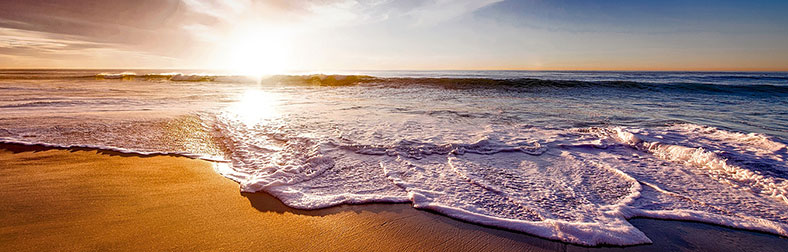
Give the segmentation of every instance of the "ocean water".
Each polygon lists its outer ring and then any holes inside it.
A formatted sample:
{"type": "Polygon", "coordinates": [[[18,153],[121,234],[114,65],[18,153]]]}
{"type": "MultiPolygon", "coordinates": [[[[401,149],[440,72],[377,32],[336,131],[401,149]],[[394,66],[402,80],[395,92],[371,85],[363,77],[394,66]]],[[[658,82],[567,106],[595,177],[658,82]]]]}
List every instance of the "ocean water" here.
{"type": "Polygon", "coordinates": [[[242,192],[268,192],[289,206],[303,210],[372,202],[404,202],[462,220],[531,234],[546,238],[584,245],[627,245],[649,243],[650,239],[626,220],[635,217],[698,221],[788,236],[788,73],[458,71],[429,72],[409,71],[345,72],[322,75],[247,77],[185,71],[173,72],[150,70],[118,71],[73,70],[1,70],[0,75],[0,138],[3,142],[106,149],[142,154],[171,153],[214,161],[218,173],[239,183],[242,192]]]}

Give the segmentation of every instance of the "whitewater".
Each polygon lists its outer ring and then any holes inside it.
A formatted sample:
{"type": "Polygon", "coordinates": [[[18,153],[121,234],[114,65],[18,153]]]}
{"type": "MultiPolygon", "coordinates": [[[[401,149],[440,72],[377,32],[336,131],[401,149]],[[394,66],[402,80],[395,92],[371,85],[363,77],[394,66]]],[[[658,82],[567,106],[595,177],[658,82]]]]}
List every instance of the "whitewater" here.
{"type": "Polygon", "coordinates": [[[788,73],[608,72],[467,71],[422,72],[414,71],[342,72],[331,75],[306,75],[251,77],[184,71],[0,70],[0,141],[9,143],[112,150],[143,155],[170,154],[214,161],[218,173],[239,183],[242,192],[268,192],[293,209],[318,209],[344,204],[399,202],[473,223],[527,233],[545,238],[584,245],[629,245],[651,243],[649,238],[626,220],[636,217],[697,221],[788,236],[788,87],[788,73]]]}

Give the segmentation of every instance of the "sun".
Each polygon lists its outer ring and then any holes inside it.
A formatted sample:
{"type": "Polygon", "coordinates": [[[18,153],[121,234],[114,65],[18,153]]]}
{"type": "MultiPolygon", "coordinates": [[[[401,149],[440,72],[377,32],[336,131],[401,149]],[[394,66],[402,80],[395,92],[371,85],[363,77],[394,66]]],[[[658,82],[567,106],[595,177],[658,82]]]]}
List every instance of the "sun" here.
{"type": "Polygon", "coordinates": [[[226,50],[226,62],[224,66],[226,69],[235,74],[251,76],[256,76],[282,74],[290,69],[290,61],[291,43],[286,33],[270,29],[257,29],[251,28],[233,33],[225,42],[226,50]]]}

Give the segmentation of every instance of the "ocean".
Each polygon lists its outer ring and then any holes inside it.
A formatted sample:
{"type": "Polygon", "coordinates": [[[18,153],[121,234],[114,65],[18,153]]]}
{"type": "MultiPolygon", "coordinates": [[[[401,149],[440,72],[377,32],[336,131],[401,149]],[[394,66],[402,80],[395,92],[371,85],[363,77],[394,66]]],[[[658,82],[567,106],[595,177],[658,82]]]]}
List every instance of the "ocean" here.
{"type": "Polygon", "coordinates": [[[469,222],[532,234],[540,237],[585,245],[627,245],[649,243],[650,239],[626,220],[636,217],[697,221],[788,236],[788,72],[593,72],[563,71],[351,71],[331,73],[261,77],[236,76],[194,71],[131,70],[0,70],[0,141],[8,143],[111,150],[140,155],[172,154],[214,161],[218,173],[239,183],[242,192],[267,192],[294,209],[319,209],[338,205],[378,202],[400,202],[469,222]]]}

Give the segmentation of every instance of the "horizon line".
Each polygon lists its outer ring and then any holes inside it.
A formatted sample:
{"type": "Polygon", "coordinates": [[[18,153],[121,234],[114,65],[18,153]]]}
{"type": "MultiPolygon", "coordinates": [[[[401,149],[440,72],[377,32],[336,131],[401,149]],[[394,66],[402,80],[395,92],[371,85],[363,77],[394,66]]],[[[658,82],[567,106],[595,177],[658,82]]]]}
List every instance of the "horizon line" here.
{"type": "MultiPolygon", "coordinates": [[[[342,72],[363,71],[371,72],[375,71],[392,72],[399,71],[422,72],[434,72],[445,71],[449,72],[472,71],[495,72],[515,72],[519,71],[528,72],[751,72],[774,73],[783,73],[788,72],[788,69],[776,70],[740,70],[730,69],[708,70],[693,70],[689,69],[683,70],[676,69],[672,70],[665,69],[649,70],[617,69],[442,69],[439,68],[435,69],[357,69],[335,70],[307,70],[287,71],[273,75],[285,75],[307,73],[342,72]]],[[[174,71],[178,70],[185,71],[202,71],[225,72],[233,72],[226,69],[194,68],[50,68],[46,67],[40,68],[11,68],[0,68],[0,71],[5,71],[14,70],[18,71],[23,70],[41,70],[45,71],[68,70],[98,70],[113,71],[146,70],[155,70],[174,71]]]]}

